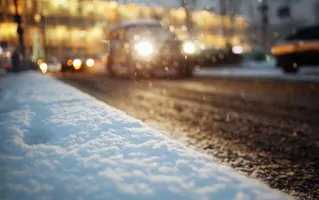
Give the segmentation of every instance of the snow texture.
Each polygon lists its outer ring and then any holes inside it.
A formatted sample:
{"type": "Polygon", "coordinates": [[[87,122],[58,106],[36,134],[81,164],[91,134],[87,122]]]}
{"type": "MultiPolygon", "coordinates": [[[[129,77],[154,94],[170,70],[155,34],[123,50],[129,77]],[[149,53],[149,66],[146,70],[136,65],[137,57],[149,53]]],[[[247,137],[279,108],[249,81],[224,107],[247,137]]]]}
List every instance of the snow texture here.
{"type": "Polygon", "coordinates": [[[250,200],[254,199],[263,200],[280,200],[291,199],[287,195],[275,190],[256,180],[250,179],[222,165],[213,162],[204,155],[188,149],[178,142],[171,140],[137,120],[116,109],[105,104],[74,88],[47,76],[31,72],[27,72],[16,75],[9,75],[0,77],[0,131],[1,135],[0,146],[0,199],[22,199],[26,200],[43,199],[101,199],[105,200],[148,199],[187,199],[250,200]]]}

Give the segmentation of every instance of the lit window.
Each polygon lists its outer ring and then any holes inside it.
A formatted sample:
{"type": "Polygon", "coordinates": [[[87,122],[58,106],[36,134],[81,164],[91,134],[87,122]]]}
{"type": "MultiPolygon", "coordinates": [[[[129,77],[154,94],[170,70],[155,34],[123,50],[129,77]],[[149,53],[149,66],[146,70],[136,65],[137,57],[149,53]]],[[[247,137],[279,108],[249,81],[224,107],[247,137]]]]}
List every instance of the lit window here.
{"type": "Polygon", "coordinates": [[[55,0],[52,2],[54,6],[58,7],[62,7],[66,8],[70,5],[69,4],[68,0],[55,0]]]}

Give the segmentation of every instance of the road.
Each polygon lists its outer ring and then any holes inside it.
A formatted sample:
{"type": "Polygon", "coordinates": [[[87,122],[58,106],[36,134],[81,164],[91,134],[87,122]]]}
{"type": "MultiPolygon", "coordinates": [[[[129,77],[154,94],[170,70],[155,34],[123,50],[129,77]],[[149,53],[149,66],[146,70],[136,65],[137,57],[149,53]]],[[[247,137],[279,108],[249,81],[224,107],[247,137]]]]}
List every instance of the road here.
{"type": "Polygon", "coordinates": [[[124,111],[130,115],[161,131],[169,137],[180,141],[190,147],[211,155],[213,160],[229,165],[237,170],[266,182],[272,187],[279,189],[293,196],[302,199],[316,199],[319,195],[319,82],[300,82],[265,79],[247,79],[209,78],[201,77],[184,80],[168,80],[158,79],[135,82],[129,80],[111,79],[104,75],[82,74],[68,75],[55,75],[55,77],[67,83],[72,85],[106,103],[124,111]]]}

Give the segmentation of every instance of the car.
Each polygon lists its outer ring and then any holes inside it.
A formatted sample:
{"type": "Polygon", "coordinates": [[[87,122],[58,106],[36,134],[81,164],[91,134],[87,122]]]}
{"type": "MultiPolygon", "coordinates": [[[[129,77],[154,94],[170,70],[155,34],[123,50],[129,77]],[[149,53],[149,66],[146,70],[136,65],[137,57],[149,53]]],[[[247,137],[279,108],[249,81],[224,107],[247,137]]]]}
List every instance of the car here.
{"type": "Polygon", "coordinates": [[[38,65],[40,70],[43,72],[41,73],[52,72],[60,72],[62,68],[62,65],[58,58],[50,56],[46,59],[39,59],[37,62],[38,65]]]}
{"type": "Polygon", "coordinates": [[[288,35],[281,41],[277,44],[272,47],[271,52],[275,56],[276,60],[277,66],[283,69],[284,72],[289,73],[297,73],[301,66],[312,66],[319,65],[319,25],[310,26],[301,28],[288,35]]]}
{"type": "Polygon", "coordinates": [[[12,72],[13,71],[12,64],[11,56],[11,52],[4,49],[0,47],[1,48],[0,51],[0,71],[12,72]]]}
{"type": "Polygon", "coordinates": [[[252,45],[249,51],[247,51],[242,54],[245,60],[251,61],[260,62],[266,61],[270,59],[270,57],[272,57],[266,50],[261,47],[256,45],[252,45]]]}
{"type": "Polygon", "coordinates": [[[203,67],[212,67],[225,65],[234,64],[238,64],[242,62],[243,58],[242,53],[243,55],[243,50],[241,46],[234,46],[230,51],[226,49],[207,48],[202,51],[199,58],[199,64],[203,67]]]}
{"type": "Polygon", "coordinates": [[[111,77],[122,76],[128,76],[133,78],[140,77],[148,77],[160,75],[172,75],[182,77],[192,77],[194,66],[188,60],[189,57],[196,52],[196,46],[190,41],[181,41],[171,32],[167,29],[157,20],[137,20],[123,22],[111,29],[109,33],[109,38],[106,42],[108,45],[107,51],[108,57],[106,65],[108,73],[111,77]]]}
{"type": "Polygon", "coordinates": [[[62,59],[62,66],[61,71],[62,73],[67,72],[85,72],[90,70],[90,69],[95,67],[95,59],[86,55],[82,54],[71,54],[62,59]]]}
{"type": "Polygon", "coordinates": [[[103,73],[105,71],[103,63],[103,54],[101,53],[99,54],[88,54],[87,58],[89,58],[86,61],[86,65],[88,66],[90,63],[91,61],[91,66],[89,67],[86,67],[86,72],[93,73],[103,73]]]}

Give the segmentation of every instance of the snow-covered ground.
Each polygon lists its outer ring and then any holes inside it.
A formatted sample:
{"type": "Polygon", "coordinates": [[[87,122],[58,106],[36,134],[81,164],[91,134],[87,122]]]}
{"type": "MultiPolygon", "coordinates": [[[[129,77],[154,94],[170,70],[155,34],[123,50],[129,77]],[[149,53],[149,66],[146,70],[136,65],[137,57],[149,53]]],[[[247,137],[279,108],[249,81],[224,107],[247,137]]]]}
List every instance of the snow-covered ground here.
{"type": "Polygon", "coordinates": [[[202,77],[231,77],[252,78],[271,79],[282,80],[305,81],[319,81],[319,67],[304,67],[300,68],[299,74],[287,74],[283,73],[281,69],[276,67],[274,59],[269,61],[260,62],[250,61],[246,61],[238,66],[227,66],[215,68],[203,68],[195,70],[195,76],[202,77]]]}
{"type": "Polygon", "coordinates": [[[280,200],[291,199],[287,195],[272,189],[260,182],[246,177],[225,166],[213,162],[204,155],[188,149],[181,144],[171,140],[137,120],[116,109],[105,104],[82,92],[55,79],[33,72],[18,73],[0,77],[0,131],[1,135],[0,144],[0,199],[22,199],[26,200],[43,199],[101,199],[105,200],[138,199],[189,199],[250,200],[255,199],[280,200]]]}

